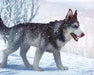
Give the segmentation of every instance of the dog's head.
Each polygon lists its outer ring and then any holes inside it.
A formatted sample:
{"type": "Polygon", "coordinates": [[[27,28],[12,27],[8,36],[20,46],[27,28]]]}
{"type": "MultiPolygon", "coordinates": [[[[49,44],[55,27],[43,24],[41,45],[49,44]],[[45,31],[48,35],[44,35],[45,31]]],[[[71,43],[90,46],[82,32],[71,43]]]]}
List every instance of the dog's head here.
{"type": "Polygon", "coordinates": [[[65,25],[68,25],[66,27],[68,28],[66,29],[70,32],[68,32],[70,36],[71,35],[74,39],[75,41],[79,41],[77,40],[85,35],[82,31],[81,31],[79,22],[77,18],[77,9],[73,15],[73,13],[71,9],[70,8],[65,18],[65,25]]]}

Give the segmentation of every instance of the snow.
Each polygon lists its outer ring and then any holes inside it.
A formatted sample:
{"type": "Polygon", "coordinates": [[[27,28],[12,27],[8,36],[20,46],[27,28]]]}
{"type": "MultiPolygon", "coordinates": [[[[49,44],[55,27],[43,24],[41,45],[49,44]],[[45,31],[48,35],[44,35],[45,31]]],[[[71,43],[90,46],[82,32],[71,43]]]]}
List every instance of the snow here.
{"type": "MultiPolygon", "coordinates": [[[[21,58],[19,54],[19,50],[16,52],[15,52],[9,56],[8,63],[7,67],[5,68],[0,68],[0,75],[27,75],[25,74],[31,75],[29,74],[38,75],[50,75],[48,74],[52,75],[50,74],[55,75],[94,75],[94,59],[83,57],[79,55],[75,55],[70,53],[62,52],[61,51],[61,56],[63,65],[68,67],[70,69],[66,70],[60,70],[56,68],[58,67],[56,67],[54,59],[52,54],[50,53],[45,52],[45,53],[42,58],[40,62],[40,67],[41,67],[46,71],[42,72],[39,72],[32,69],[29,69],[25,67],[21,58]]],[[[31,47],[28,53],[27,52],[27,57],[30,63],[33,64],[34,56],[36,49],[35,47],[31,47]]],[[[3,40],[0,40],[0,46],[1,44],[0,49],[0,61],[1,63],[3,49],[7,48],[6,47],[6,43],[5,45],[3,40]]]]}

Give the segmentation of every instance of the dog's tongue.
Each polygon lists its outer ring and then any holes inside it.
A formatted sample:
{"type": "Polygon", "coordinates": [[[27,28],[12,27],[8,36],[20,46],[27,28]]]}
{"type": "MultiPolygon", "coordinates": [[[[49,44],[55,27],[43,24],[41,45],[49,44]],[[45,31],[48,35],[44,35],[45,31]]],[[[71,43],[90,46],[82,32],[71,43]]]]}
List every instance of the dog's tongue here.
{"type": "Polygon", "coordinates": [[[73,33],[71,33],[72,37],[76,40],[74,41],[78,41],[79,38],[77,37],[78,36],[73,33]]]}

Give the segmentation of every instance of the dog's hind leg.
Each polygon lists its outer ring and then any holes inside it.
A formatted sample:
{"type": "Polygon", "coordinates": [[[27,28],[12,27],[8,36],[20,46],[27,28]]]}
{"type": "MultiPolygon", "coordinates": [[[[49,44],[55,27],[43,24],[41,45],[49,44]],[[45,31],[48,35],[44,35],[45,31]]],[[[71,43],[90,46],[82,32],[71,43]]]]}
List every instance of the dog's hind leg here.
{"type": "Polygon", "coordinates": [[[53,53],[56,64],[57,67],[62,70],[68,70],[68,68],[63,66],[61,61],[60,52],[58,51],[54,53],[53,53]]]}
{"type": "Polygon", "coordinates": [[[16,51],[19,47],[15,46],[16,47],[8,46],[3,52],[3,56],[1,64],[0,68],[1,67],[2,68],[6,67],[7,63],[8,55],[16,51]]]}
{"type": "Polygon", "coordinates": [[[44,52],[45,51],[41,51],[40,49],[37,49],[35,55],[34,59],[33,68],[37,71],[45,71],[39,67],[39,62],[44,52]]]}
{"type": "Polygon", "coordinates": [[[21,56],[24,63],[27,68],[33,68],[32,65],[30,65],[27,59],[26,54],[28,51],[30,47],[31,46],[24,44],[26,45],[21,45],[20,53],[20,57],[21,56]]]}

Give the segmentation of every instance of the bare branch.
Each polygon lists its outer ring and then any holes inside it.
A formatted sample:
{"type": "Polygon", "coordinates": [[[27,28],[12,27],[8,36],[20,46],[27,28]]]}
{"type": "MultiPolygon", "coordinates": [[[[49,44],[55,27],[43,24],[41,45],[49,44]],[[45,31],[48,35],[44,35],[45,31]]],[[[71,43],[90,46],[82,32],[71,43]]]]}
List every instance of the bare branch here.
{"type": "Polygon", "coordinates": [[[33,18],[34,19],[38,12],[39,7],[39,5],[35,11],[35,14],[34,12],[33,10],[30,20],[29,18],[29,22],[32,22],[33,18]]]}
{"type": "MultiPolygon", "coordinates": [[[[32,0],[32,7],[31,12],[31,16],[29,20],[29,22],[33,22],[32,21],[35,17],[38,11],[39,7],[39,6],[38,4],[36,10],[35,8],[35,4],[34,0],[32,0]]],[[[38,3],[38,0],[37,1],[38,3]]]]}
{"type": "Polygon", "coordinates": [[[2,14],[2,19],[3,17],[4,22],[7,26],[19,24],[19,23],[32,22],[32,21],[35,17],[36,16],[39,9],[38,1],[40,0],[3,0],[2,0],[3,2],[3,4],[1,8],[0,9],[0,14],[2,14]],[[33,2],[31,3],[30,1],[31,1],[33,2]]]}

